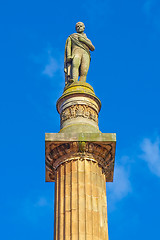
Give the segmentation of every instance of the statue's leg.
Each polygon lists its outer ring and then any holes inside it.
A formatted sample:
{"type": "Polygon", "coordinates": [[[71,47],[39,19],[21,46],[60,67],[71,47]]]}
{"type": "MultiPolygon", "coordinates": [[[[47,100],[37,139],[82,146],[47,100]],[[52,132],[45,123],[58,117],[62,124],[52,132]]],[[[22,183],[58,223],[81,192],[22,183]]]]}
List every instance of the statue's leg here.
{"type": "Polygon", "coordinates": [[[81,57],[79,55],[75,55],[72,61],[72,78],[74,81],[75,82],[79,81],[78,80],[79,72],[79,68],[81,60],[81,57]]]}
{"type": "Polygon", "coordinates": [[[89,56],[86,52],[84,53],[83,53],[80,69],[80,77],[79,81],[84,82],[86,82],[86,77],[89,69],[90,61],[90,57],[89,56]]]}

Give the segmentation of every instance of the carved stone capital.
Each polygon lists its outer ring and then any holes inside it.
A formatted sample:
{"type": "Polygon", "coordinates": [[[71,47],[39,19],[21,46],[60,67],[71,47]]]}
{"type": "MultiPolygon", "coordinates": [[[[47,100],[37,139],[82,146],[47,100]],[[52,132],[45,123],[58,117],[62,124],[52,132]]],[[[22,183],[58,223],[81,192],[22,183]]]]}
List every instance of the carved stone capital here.
{"type": "Polygon", "coordinates": [[[47,133],[46,136],[46,153],[45,151],[46,159],[46,181],[51,182],[55,180],[56,169],[62,164],[66,162],[79,160],[83,160],[94,161],[98,163],[104,173],[106,177],[106,182],[112,182],[113,180],[114,163],[115,155],[115,150],[116,138],[115,134],[97,134],[93,133],[87,134],[66,134],[62,133],[56,134],[51,134],[47,133]]]}

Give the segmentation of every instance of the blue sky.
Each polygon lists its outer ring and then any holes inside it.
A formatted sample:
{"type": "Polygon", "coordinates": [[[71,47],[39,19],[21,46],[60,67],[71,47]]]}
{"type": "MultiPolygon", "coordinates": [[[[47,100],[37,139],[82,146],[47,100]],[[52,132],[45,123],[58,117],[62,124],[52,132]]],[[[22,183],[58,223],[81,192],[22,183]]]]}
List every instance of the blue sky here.
{"type": "Polygon", "coordinates": [[[1,92],[0,96],[1,116],[1,187],[0,210],[0,238],[6,240],[53,239],[53,217],[54,183],[45,183],[45,173],[44,142],[45,132],[59,132],[59,117],[55,106],[57,99],[62,95],[64,84],[63,63],[64,47],[67,36],[74,32],[76,22],[83,21],[86,26],[86,34],[92,41],[96,48],[92,55],[92,59],[87,80],[94,88],[96,94],[102,102],[102,107],[99,117],[100,130],[105,133],[110,132],[117,132],[117,143],[114,182],[107,184],[109,232],[110,240],[124,239],[123,240],[143,239],[147,240],[160,238],[159,222],[160,210],[159,204],[160,200],[160,101],[159,93],[160,89],[160,0],[98,0],[88,0],[83,2],[77,1],[39,1],[35,0],[21,1],[14,0],[1,2],[0,13],[1,36],[0,40],[1,54],[1,92]]]}

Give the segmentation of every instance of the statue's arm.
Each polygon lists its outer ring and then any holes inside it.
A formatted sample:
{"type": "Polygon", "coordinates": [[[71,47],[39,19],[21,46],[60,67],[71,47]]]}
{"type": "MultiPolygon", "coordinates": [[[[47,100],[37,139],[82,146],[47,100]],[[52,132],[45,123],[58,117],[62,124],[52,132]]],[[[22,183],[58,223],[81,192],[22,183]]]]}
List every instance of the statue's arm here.
{"type": "Polygon", "coordinates": [[[87,45],[90,50],[93,51],[95,50],[95,48],[91,41],[87,40],[86,38],[80,37],[79,36],[79,41],[80,41],[87,45]]]}
{"type": "Polygon", "coordinates": [[[69,62],[73,59],[72,54],[72,44],[71,39],[69,36],[67,40],[66,54],[66,61],[69,62]]]}

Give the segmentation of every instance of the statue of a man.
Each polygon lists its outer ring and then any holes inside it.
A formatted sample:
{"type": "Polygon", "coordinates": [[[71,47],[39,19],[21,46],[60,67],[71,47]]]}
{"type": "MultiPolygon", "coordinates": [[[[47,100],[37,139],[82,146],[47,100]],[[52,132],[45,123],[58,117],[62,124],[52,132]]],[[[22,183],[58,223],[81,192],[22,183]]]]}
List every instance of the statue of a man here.
{"type": "Polygon", "coordinates": [[[85,26],[82,22],[78,22],[76,25],[76,29],[77,33],[74,33],[69,36],[66,42],[65,49],[64,65],[65,79],[65,85],[69,84],[73,82],[77,82],[78,81],[78,77],[80,76],[79,81],[84,82],[86,81],[86,78],[88,71],[90,63],[90,50],[94,52],[95,48],[90,40],[89,40],[84,32],[85,26]]]}

